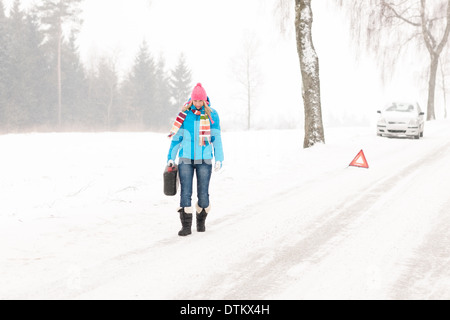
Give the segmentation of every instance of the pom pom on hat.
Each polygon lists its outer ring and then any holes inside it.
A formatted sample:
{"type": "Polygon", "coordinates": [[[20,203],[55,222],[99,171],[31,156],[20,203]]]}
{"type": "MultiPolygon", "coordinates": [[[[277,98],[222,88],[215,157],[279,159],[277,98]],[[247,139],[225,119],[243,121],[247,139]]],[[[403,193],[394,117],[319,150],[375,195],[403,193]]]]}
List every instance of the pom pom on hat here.
{"type": "Polygon", "coordinates": [[[197,100],[201,100],[206,101],[207,99],[207,94],[205,90],[202,86],[201,83],[198,83],[194,89],[191,95],[191,99],[192,101],[197,100]]]}

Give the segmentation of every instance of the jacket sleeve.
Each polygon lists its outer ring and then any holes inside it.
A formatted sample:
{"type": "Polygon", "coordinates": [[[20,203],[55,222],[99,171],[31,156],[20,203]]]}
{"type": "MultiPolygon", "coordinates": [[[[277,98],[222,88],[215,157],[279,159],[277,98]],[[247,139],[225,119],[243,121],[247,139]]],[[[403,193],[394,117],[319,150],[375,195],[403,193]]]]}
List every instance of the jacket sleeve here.
{"type": "Polygon", "coordinates": [[[168,154],[167,161],[171,160],[175,161],[179,151],[183,137],[184,126],[183,124],[177,133],[177,134],[172,137],[172,141],[170,146],[168,154]]]}
{"type": "Polygon", "coordinates": [[[216,161],[224,162],[224,157],[222,141],[221,136],[220,119],[218,113],[214,109],[214,111],[211,115],[212,119],[214,123],[211,124],[211,141],[213,145],[214,149],[214,156],[216,161]]]}

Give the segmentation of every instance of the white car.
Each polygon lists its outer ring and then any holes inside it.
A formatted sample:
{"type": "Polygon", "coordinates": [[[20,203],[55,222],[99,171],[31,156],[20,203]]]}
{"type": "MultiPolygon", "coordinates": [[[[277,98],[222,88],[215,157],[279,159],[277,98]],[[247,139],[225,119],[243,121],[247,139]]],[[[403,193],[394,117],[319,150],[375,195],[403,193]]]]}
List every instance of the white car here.
{"type": "Polygon", "coordinates": [[[416,139],[423,137],[424,129],[424,113],[417,102],[393,102],[383,111],[377,111],[380,115],[377,124],[377,136],[400,137],[412,137],[416,139]]]}

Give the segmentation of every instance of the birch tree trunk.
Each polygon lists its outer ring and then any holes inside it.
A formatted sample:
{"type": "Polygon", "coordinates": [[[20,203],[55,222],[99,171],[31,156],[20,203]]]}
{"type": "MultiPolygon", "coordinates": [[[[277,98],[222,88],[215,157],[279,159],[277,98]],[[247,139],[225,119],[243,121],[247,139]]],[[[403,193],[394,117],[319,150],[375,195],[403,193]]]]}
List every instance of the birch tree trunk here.
{"type": "Polygon", "coordinates": [[[240,90],[239,95],[245,103],[247,108],[247,130],[250,130],[252,126],[252,115],[253,111],[257,105],[256,100],[256,93],[259,89],[259,85],[261,84],[261,68],[258,63],[258,59],[260,48],[260,42],[255,33],[245,32],[242,39],[242,44],[238,47],[241,48],[237,51],[237,55],[230,60],[231,69],[239,85],[240,90]]]}
{"type": "Polygon", "coordinates": [[[302,92],[305,114],[305,129],[304,148],[308,148],[313,146],[318,143],[325,143],[321,106],[320,82],[319,69],[319,61],[313,44],[312,35],[312,31],[313,15],[311,7],[311,0],[295,0],[295,6],[296,18],[295,23],[297,47],[299,56],[302,79],[302,92]]]}

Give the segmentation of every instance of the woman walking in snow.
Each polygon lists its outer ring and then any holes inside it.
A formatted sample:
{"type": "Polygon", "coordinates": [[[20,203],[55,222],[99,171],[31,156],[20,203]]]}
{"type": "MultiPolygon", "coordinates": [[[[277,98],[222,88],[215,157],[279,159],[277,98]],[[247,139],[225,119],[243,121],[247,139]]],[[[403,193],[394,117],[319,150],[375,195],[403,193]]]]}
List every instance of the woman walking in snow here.
{"type": "Polygon", "coordinates": [[[191,234],[193,216],[192,199],[194,170],[197,178],[197,193],[198,201],[195,207],[196,211],[197,232],[205,232],[205,220],[211,208],[209,197],[209,186],[212,170],[212,160],[215,159],[215,171],[219,171],[222,167],[222,163],[224,159],[221,136],[220,121],[218,113],[210,105],[210,101],[205,90],[200,83],[193,90],[191,97],[178,116],[169,135],[172,139],[168,155],[168,165],[173,166],[178,155],[179,159],[178,170],[180,179],[181,191],[181,195],[179,212],[182,228],[179,232],[179,236],[186,236],[191,234]]]}

